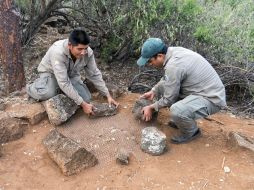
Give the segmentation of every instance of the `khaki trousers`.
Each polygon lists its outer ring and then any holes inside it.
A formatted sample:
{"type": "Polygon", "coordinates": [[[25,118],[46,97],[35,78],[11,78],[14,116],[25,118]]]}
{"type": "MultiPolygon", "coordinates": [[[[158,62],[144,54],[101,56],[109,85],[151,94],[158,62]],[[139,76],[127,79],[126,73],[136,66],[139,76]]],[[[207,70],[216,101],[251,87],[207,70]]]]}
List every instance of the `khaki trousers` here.
{"type": "MultiPolygon", "coordinates": [[[[47,100],[55,96],[60,93],[61,93],[61,90],[54,75],[55,74],[47,73],[40,73],[39,76],[40,77],[33,82],[33,83],[26,85],[26,90],[29,96],[39,101],[42,101],[47,100]]],[[[78,93],[81,97],[82,97],[84,101],[89,102],[91,101],[91,95],[86,85],[82,83],[74,78],[70,80],[75,90],[76,89],[78,93]]]]}

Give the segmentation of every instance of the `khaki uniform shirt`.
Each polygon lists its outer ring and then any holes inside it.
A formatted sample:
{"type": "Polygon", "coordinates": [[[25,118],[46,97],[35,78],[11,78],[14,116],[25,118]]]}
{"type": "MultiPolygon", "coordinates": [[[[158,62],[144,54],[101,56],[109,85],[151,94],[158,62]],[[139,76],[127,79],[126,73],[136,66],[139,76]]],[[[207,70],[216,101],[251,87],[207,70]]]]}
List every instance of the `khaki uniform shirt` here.
{"type": "Polygon", "coordinates": [[[71,83],[70,78],[78,81],[83,84],[80,74],[80,70],[84,69],[87,78],[92,81],[96,88],[105,95],[109,95],[109,92],[102,78],[102,74],[97,67],[94,56],[93,51],[89,46],[88,49],[88,53],[84,56],[82,58],[78,59],[74,63],[71,57],[68,47],[68,39],[64,39],[66,40],[61,40],[57,41],[51,46],[42,60],[38,67],[38,73],[48,72],[54,74],[60,88],[67,96],[74,100],[77,105],[80,105],[83,101],[82,97],[78,93],[71,83]]]}
{"type": "Polygon", "coordinates": [[[197,53],[187,49],[180,47],[169,47],[165,57],[164,66],[165,73],[163,78],[151,89],[157,94],[162,91],[163,93],[162,98],[155,102],[155,110],[159,111],[158,110],[163,107],[169,107],[179,99],[183,99],[189,95],[194,95],[201,96],[207,99],[212,102],[219,107],[226,107],[225,88],[222,82],[213,67],[209,64],[207,60],[197,53]]]}

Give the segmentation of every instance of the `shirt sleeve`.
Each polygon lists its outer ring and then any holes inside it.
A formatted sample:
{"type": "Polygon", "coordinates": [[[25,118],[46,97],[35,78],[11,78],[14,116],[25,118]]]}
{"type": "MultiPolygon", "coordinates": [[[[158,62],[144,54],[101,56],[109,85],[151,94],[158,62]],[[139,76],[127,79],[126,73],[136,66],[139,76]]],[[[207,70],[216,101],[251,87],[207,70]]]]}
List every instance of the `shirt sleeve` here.
{"type": "Polygon", "coordinates": [[[95,85],[96,89],[98,89],[103,95],[108,96],[109,94],[108,88],[106,86],[104,81],[102,77],[102,75],[100,71],[97,67],[94,56],[94,54],[93,54],[89,56],[88,62],[86,66],[85,67],[86,77],[95,85]]]}
{"type": "Polygon", "coordinates": [[[184,71],[181,69],[174,66],[171,66],[166,69],[165,74],[162,79],[155,87],[154,86],[155,93],[158,88],[163,88],[164,90],[163,89],[164,94],[163,95],[159,100],[154,103],[154,107],[156,111],[163,107],[169,107],[174,103],[177,101],[179,95],[181,82],[183,78],[184,74],[184,71]]]}
{"type": "Polygon", "coordinates": [[[51,62],[55,77],[61,90],[70,98],[75,101],[76,104],[79,105],[83,102],[83,98],[81,97],[73,86],[68,76],[67,69],[64,63],[64,61],[61,55],[59,55],[56,53],[55,53],[51,55],[51,62]]]}

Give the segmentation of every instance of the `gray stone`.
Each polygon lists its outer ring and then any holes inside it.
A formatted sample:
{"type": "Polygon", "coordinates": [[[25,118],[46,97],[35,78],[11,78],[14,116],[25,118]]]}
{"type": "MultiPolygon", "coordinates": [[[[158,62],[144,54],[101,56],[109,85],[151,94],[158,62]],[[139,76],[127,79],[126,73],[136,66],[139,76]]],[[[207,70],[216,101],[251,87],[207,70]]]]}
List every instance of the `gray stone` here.
{"type": "Polygon", "coordinates": [[[118,86],[115,85],[110,83],[106,83],[106,85],[108,89],[110,94],[111,94],[112,98],[116,99],[117,98],[121,96],[121,92],[118,86]]]}
{"type": "MultiPolygon", "coordinates": [[[[119,87],[115,85],[110,83],[106,83],[107,89],[108,87],[109,92],[112,97],[113,98],[115,99],[121,96],[122,93],[119,87]]],[[[89,79],[85,79],[84,82],[88,88],[91,93],[98,92],[98,91],[95,86],[89,79]]],[[[101,98],[102,96],[100,93],[98,97],[101,98]]]]}
{"type": "Polygon", "coordinates": [[[116,157],[117,164],[118,163],[123,165],[127,165],[129,164],[129,160],[130,154],[129,152],[122,148],[119,150],[118,151],[116,157]]]}
{"type": "Polygon", "coordinates": [[[116,106],[112,105],[111,106],[107,103],[98,103],[94,102],[92,103],[94,106],[94,110],[93,108],[94,115],[91,116],[94,117],[98,117],[109,116],[116,115],[118,110],[117,110],[116,106]]]}
{"type": "Polygon", "coordinates": [[[86,168],[90,167],[95,166],[98,162],[97,158],[91,153],[86,150],[86,149],[82,147],[76,142],[66,137],[60,133],[55,129],[50,132],[43,140],[43,144],[44,144],[51,159],[55,161],[60,168],[64,175],[68,175],[67,176],[75,174],[86,168]]]}
{"type": "Polygon", "coordinates": [[[75,113],[79,106],[71,99],[66,96],[62,94],[60,94],[44,102],[44,106],[48,115],[49,120],[51,124],[58,125],[59,125],[65,122],[75,113]]]}
{"type": "MultiPolygon", "coordinates": [[[[139,120],[143,120],[143,115],[142,111],[143,107],[150,105],[154,102],[153,101],[145,99],[141,98],[143,99],[139,99],[136,101],[132,110],[133,116],[134,114],[135,119],[139,120]]],[[[154,111],[152,116],[152,120],[155,120],[157,118],[158,112],[156,112],[154,111]]]]}
{"type": "Polygon", "coordinates": [[[159,131],[156,127],[147,127],[142,130],[141,141],[141,148],[143,151],[152,155],[160,155],[165,152],[166,148],[166,136],[163,132],[159,131]]]}
{"type": "Polygon", "coordinates": [[[233,132],[233,131],[229,133],[229,141],[232,146],[237,147],[241,147],[251,150],[253,153],[254,151],[254,138],[251,138],[237,132],[233,132]]]}
{"type": "Polygon", "coordinates": [[[2,99],[0,99],[0,111],[4,111],[6,106],[4,100],[2,99]]]}
{"type": "Polygon", "coordinates": [[[30,124],[34,125],[37,124],[45,118],[46,118],[47,115],[45,109],[41,103],[35,103],[31,104],[27,102],[17,103],[13,103],[11,102],[6,105],[5,111],[12,117],[28,120],[30,124]]]}
{"type": "Polygon", "coordinates": [[[16,118],[12,118],[9,114],[4,112],[0,112],[0,143],[5,143],[11,141],[16,140],[22,137],[24,133],[27,128],[27,123],[26,123],[20,119],[16,118]]]}

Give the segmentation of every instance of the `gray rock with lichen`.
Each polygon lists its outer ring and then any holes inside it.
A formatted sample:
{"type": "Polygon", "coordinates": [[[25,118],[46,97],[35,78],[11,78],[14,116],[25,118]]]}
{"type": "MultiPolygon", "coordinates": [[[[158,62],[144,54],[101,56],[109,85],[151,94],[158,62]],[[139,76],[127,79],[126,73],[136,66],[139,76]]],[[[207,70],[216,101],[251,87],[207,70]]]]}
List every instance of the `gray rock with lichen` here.
{"type": "MultiPolygon", "coordinates": [[[[143,120],[143,114],[142,109],[146,106],[150,105],[154,102],[153,101],[141,98],[142,99],[139,99],[136,101],[132,110],[133,116],[134,114],[135,119],[139,120],[143,120]]],[[[152,120],[155,120],[157,118],[158,112],[154,111],[152,116],[152,120]]]]}
{"type": "Polygon", "coordinates": [[[159,131],[156,127],[147,127],[142,130],[141,139],[141,148],[143,151],[152,155],[160,155],[165,152],[166,148],[166,136],[163,132],[159,131]]]}
{"type": "Polygon", "coordinates": [[[52,130],[43,140],[43,143],[46,148],[49,155],[51,159],[55,161],[62,171],[64,175],[68,175],[67,176],[75,174],[86,168],[90,167],[95,166],[98,162],[97,158],[91,153],[84,148],[82,147],[76,142],[66,137],[60,133],[55,129],[56,130],[52,130]]]}
{"type": "Polygon", "coordinates": [[[112,105],[110,105],[107,103],[97,103],[93,102],[94,110],[93,108],[94,115],[91,116],[94,117],[98,117],[111,116],[116,115],[118,110],[117,110],[116,106],[112,105]]]}
{"type": "Polygon", "coordinates": [[[48,116],[50,123],[54,124],[55,125],[59,125],[65,122],[75,113],[78,108],[78,106],[74,101],[63,94],[59,94],[55,96],[44,102],[44,106],[48,115],[48,116]]]}
{"type": "Polygon", "coordinates": [[[126,150],[122,148],[120,149],[119,149],[117,153],[116,158],[117,163],[118,163],[122,165],[128,165],[129,163],[129,161],[130,153],[126,150]]]}
{"type": "Polygon", "coordinates": [[[24,133],[27,128],[27,123],[23,121],[20,119],[11,117],[8,113],[2,112],[0,110],[0,143],[5,143],[11,141],[16,140],[20,138],[24,135],[24,133]]]}

